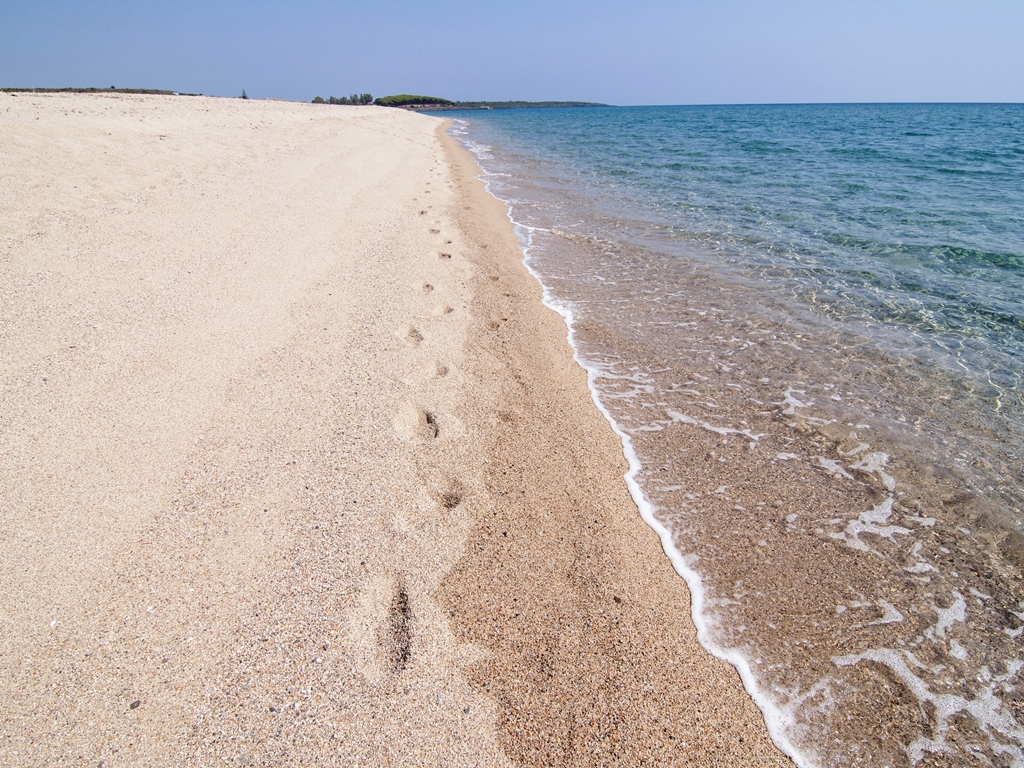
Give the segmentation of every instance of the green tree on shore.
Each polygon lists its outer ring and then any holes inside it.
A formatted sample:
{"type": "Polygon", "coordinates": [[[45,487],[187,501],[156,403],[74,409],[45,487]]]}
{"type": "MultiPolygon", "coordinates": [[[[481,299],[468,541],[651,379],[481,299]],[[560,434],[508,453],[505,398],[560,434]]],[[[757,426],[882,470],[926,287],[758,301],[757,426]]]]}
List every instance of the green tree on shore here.
{"type": "Polygon", "coordinates": [[[373,99],[372,95],[368,93],[358,94],[354,93],[347,97],[337,97],[331,96],[326,100],[319,96],[315,97],[311,102],[317,104],[346,105],[365,105],[373,103],[373,99]]]}
{"type": "Polygon", "coordinates": [[[427,106],[431,105],[438,106],[450,106],[455,104],[449,100],[438,97],[406,94],[399,94],[376,99],[374,103],[380,106],[405,107],[427,106]]]}

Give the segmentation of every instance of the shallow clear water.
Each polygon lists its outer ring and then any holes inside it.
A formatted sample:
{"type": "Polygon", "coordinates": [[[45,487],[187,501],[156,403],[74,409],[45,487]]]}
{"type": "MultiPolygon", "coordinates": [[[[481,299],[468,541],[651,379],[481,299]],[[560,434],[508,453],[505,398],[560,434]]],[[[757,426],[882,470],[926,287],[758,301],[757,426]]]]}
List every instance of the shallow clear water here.
{"type": "Polygon", "coordinates": [[[805,765],[1024,765],[1024,534],[1024,107],[1013,105],[819,105],[521,110],[456,113],[455,133],[476,152],[492,192],[508,202],[531,267],[545,286],[549,303],[569,318],[573,341],[599,401],[624,439],[635,497],[645,516],[669,544],[678,569],[691,585],[702,643],[737,665],[779,744],[805,765]]]}

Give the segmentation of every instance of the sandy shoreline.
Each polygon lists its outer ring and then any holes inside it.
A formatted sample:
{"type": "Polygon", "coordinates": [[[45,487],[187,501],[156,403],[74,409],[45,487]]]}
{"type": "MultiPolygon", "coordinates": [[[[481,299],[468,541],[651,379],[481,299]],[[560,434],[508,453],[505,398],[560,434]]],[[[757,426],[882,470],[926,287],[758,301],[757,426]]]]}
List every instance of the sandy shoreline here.
{"type": "Polygon", "coordinates": [[[319,764],[384,765],[786,765],[731,667],[711,658],[696,644],[686,591],[628,498],[618,442],[590,400],[583,373],[572,361],[561,319],[541,306],[539,286],[526,272],[502,206],[483,190],[471,160],[429,117],[393,110],[182,97],[8,94],[0,95],[0,332],[0,502],[0,620],[1,762],[12,765],[319,764]]]}

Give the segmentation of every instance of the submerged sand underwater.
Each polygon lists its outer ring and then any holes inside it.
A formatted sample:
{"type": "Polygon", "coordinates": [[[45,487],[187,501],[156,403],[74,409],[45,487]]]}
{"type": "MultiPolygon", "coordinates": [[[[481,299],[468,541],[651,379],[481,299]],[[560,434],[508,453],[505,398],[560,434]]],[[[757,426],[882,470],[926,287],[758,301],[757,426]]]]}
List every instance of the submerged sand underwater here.
{"type": "Polygon", "coordinates": [[[1015,222],[1024,202],[1024,165],[1012,129],[1020,105],[777,105],[492,111],[459,115],[451,131],[478,157],[489,191],[507,202],[529,266],[545,287],[545,302],[567,316],[578,361],[587,368],[595,397],[624,441],[633,496],[691,587],[701,643],[739,667],[776,740],[811,765],[899,766],[945,764],[1023,766],[1021,646],[1024,566],[1021,378],[1024,241],[1015,222]]]}

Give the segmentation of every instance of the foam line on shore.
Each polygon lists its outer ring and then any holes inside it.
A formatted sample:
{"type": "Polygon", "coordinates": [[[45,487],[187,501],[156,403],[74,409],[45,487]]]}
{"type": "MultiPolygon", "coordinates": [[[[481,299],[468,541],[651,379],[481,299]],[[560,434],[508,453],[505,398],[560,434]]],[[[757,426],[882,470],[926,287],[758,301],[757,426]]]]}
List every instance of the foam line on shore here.
{"type": "Polygon", "coordinates": [[[494,193],[488,178],[491,174],[479,164],[480,154],[490,149],[467,140],[458,126],[459,121],[454,121],[456,129],[451,132],[476,158],[480,173],[478,177],[489,194],[502,203],[519,241],[525,267],[541,286],[543,304],[561,317],[566,325],[568,342],[572,350],[574,361],[586,372],[588,389],[595,405],[619,438],[628,467],[624,477],[628,490],[644,522],[658,535],[664,551],[676,572],[687,584],[691,597],[691,615],[700,645],[713,656],[728,663],[736,669],[747,693],[762,713],[768,731],[774,743],[801,768],[814,768],[815,764],[792,744],[787,733],[794,724],[793,716],[777,705],[760,689],[749,662],[739,651],[724,649],[714,642],[703,611],[705,592],[700,574],[687,566],[684,555],[674,546],[671,533],[655,516],[655,508],[644,494],[637,479],[642,467],[629,436],[616,421],[601,400],[596,382],[602,372],[583,356],[575,340],[574,315],[570,305],[557,299],[532,264],[532,232],[545,230],[518,222],[514,217],[511,204],[494,193]]]}

